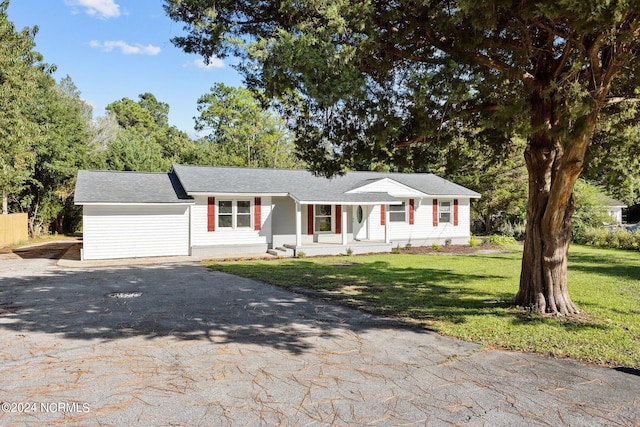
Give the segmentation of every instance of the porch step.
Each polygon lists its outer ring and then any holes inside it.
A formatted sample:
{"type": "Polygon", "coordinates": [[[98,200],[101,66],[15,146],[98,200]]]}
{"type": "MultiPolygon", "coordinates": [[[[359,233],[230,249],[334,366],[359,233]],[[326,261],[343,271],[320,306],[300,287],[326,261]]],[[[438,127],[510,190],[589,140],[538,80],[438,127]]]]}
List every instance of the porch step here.
{"type": "Polygon", "coordinates": [[[292,249],[280,246],[282,247],[277,247],[273,249],[268,249],[267,252],[271,255],[281,257],[292,257],[294,253],[293,249],[292,249]]]}

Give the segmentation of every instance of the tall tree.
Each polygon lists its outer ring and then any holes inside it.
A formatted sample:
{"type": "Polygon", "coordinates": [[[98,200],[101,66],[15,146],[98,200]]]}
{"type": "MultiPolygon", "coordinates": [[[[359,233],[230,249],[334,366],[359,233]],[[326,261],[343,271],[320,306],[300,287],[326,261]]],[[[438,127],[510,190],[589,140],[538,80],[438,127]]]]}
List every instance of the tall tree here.
{"type": "Polygon", "coordinates": [[[480,128],[495,130],[486,143],[507,146],[515,131],[527,139],[525,154],[529,182],[526,236],[519,289],[514,302],[536,312],[570,314],[579,312],[569,295],[567,284],[567,262],[573,208],[573,187],[584,167],[585,157],[600,113],[612,94],[621,97],[629,96],[637,85],[640,41],[639,1],[582,0],[532,1],[494,0],[479,2],[444,0],[364,0],[308,1],[221,0],[214,3],[197,0],[165,0],[165,9],[173,20],[184,22],[187,35],[174,38],[174,43],[188,52],[197,52],[208,58],[234,53],[246,56],[245,70],[249,83],[266,88],[269,94],[300,92],[305,103],[296,120],[299,150],[312,166],[330,174],[352,165],[355,157],[363,155],[400,161],[407,151],[401,148],[431,140],[444,145],[452,141],[445,136],[461,122],[477,122],[480,128]]]}
{"type": "Polygon", "coordinates": [[[31,122],[29,113],[39,95],[38,80],[43,78],[49,69],[41,63],[42,56],[33,50],[35,46],[34,38],[37,33],[37,27],[23,29],[19,33],[8,19],[7,12],[9,1],[1,0],[0,5],[0,188],[2,194],[2,213],[7,214],[9,210],[9,198],[16,198],[26,186],[34,168],[35,156],[30,143],[39,136],[40,129],[35,123],[31,122]]]}
{"type": "Polygon", "coordinates": [[[198,110],[200,114],[196,119],[196,130],[208,132],[206,138],[212,151],[211,162],[219,165],[282,168],[292,168],[298,165],[293,153],[293,143],[282,119],[273,112],[262,105],[256,93],[248,89],[227,86],[220,82],[212,87],[210,92],[198,98],[198,110]]]}
{"type": "Polygon", "coordinates": [[[100,126],[96,128],[96,138],[100,138],[105,149],[104,155],[107,168],[118,170],[149,171],[166,171],[172,163],[181,163],[186,159],[190,159],[196,143],[191,140],[187,134],[168,124],[169,105],[159,101],[152,93],[144,93],[139,95],[139,101],[134,101],[128,98],[123,98],[110,104],[106,108],[108,115],[99,122],[100,126]],[[117,123],[120,129],[114,132],[113,124],[114,119],[117,123]]]}
{"type": "Polygon", "coordinates": [[[39,138],[31,143],[35,156],[35,166],[27,187],[20,196],[22,206],[28,212],[30,233],[34,237],[52,230],[60,233],[73,231],[81,217],[80,210],[73,205],[73,192],[78,169],[85,167],[89,164],[89,157],[92,151],[91,142],[91,107],[80,98],[80,92],[68,75],[58,85],[52,77],[47,76],[40,81],[41,92],[29,115],[33,123],[37,124],[41,130],[39,138]]]}

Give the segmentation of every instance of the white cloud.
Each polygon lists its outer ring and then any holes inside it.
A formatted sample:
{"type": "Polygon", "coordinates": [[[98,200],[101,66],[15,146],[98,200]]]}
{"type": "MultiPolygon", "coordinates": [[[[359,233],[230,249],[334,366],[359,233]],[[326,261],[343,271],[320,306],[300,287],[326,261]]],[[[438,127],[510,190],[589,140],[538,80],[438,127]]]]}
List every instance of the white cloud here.
{"type": "Polygon", "coordinates": [[[66,5],[74,7],[84,7],[86,13],[92,16],[96,16],[102,19],[115,18],[121,14],[119,5],[113,0],[65,0],[66,5]]]}
{"type": "Polygon", "coordinates": [[[224,61],[216,57],[209,58],[209,62],[207,65],[203,59],[198,59],[187,63],[184,67],[194,67],[202,69],[209,70],[217,68],[222,68],[225,66],[224,61]]]}
{"type": "Polygon", "coordinates": [[[121,40],[117,41],[109,41],[101,42],[93,40],[88,44],[93,48],[97,48],[109,53],[115,49],[120,49],[123,54],[128,55],[146,55],[155,56],[161,52],[161,48],[150,44],[145,46],[140,44],[131,45],[121,40]]]}

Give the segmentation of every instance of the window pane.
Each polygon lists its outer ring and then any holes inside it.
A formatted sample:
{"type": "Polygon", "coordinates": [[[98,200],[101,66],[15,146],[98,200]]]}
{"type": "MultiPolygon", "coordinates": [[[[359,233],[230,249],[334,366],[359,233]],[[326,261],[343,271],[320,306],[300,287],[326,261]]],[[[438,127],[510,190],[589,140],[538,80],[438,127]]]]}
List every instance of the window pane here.
{"type": "Polygon", "coordinates": [[[246,213],[250,213],[250,209],[251,203],[250,201],[238,201],[237,204],[237,210],[238,214],[246,213]]]}
{"type": "Polygon", "coordinates": [[[221,214],[225,213],[227,214],[231,214],[232,212],[232,201],[219,201],[219,210],[221,214]]]}
{"type": "Polygon", "coordinates": [[[315,205],[315,215],[318,216],[331,216],[332,212],[331,205],[315,205]]]}
{"type": "Polygon", "coordinates": [[[237,226],[238,228],[245,227],[250,227],[251,225],[251,215],[244,214],[240,214],[238,215],[237,216],[237,226]]]}
{"type": "Polygon", "coordinates": [[[448,202],[440,202],[439,211],[439,222],[444,223],[450,223],[451,221],[451,202],[447,201],[448,202]]]}
{"type": "Polygon", "coordinates": [[[331,231],[331,218],[329,217],[316,217],[315,222],[315,231],[331,231]]]}
{"type": "Polygon", "coordinates": [[[406,219],[406,206],[404,202],[400,205],[389,205],[389,220],[392,222],[404,222],[406,219]]]}
{"type": "Polygon", "coordinates": [[[232,216],[230,215],[219,215],[218,219],[218,223],[219,227],[223,228],[225,227],[229,228],[232,227],[232,216]]]}
{"type": "Polygon", "coordinates": [[[405,220],[405,216],[404,212],[390,212],[389,217],[390,221],[393,222],[404,222],[405,220]]]}

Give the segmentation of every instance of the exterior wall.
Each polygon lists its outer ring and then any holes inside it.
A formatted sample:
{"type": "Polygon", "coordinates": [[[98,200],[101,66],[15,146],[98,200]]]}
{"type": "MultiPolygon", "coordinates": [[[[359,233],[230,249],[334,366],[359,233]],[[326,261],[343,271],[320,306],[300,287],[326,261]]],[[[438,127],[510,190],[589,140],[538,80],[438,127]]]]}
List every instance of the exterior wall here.
{"type": "Polygon", "coordinates": [[[622,208],[614,207],[608,207],[608,212],[615,224],[621,224],[623,219],[622,216],[622,208]]]}
{"type": "Polygon", "coordinates": [[[84,205],[83,210],[83,259],[101,259],[164,256],[189,255],[189,205],[127,205],[84,205]]]}
{"type": "MultiPolygon", "coordinates": [[[[423,246],[435,243],[443,244],[450,239],[452,244],[466,244],[470,238],[470,199],[458,199],[458,225],[454,227],[453,223],[439,223],[437,227],[433,227],[433,210],[432,199],[415,199],[414,222],[413,226],[407,222],[389,222],[388,232],[394,246],[404,246],[408,244],[415,246],[423,246]]],[[[370,240],[384,240],[385,236],[384,225],[381,225],[381,211],[379,205],[372,207],[369,217],[370,240]]],[[[449,201],[453,203],[453,199],[439,199],[439,201],[449,201]]],[[[408,199],[404,201],[408,204],[408,199]]]]}
{"type": "MultiPolygon", "coordinates": [[[[192,255],[216,255],[246,253],[256,253],[265,252],[271,243],[272,229],[272,206],[271,197],[261,197],[261,230],[255,230],[251,227],[246,229],[228,229],[216,227],[215,231],[208,231],[207,216],[208,197],[204,196],[196,196],[191,211],[191,237],[192,255]]],[[[251,224],[253,224],[253,197],[249,198],[238,197],[237,200],[252,200],[252,215],[251,224]]],[[[215,199],[231,200],[235,198],[224,196],[215,199]]],[[[218,211],[216,207],[216,216],[218,211]]]]}
{"type": "MultiPolygon", "coordinates": [[[[272,247],[280,247],[286,244],[295,243],[295,236],[296,232],[295,225],[295,213],[296,205],[294,200],[289,197],[272,197],[272,228],[273,232],[272,241],[272,247]]],[[[303,206],[303,221],[306,221],[306,207],[303,206]]],[[[303,228],[303,233],[306,228],[303,228]]]]}

